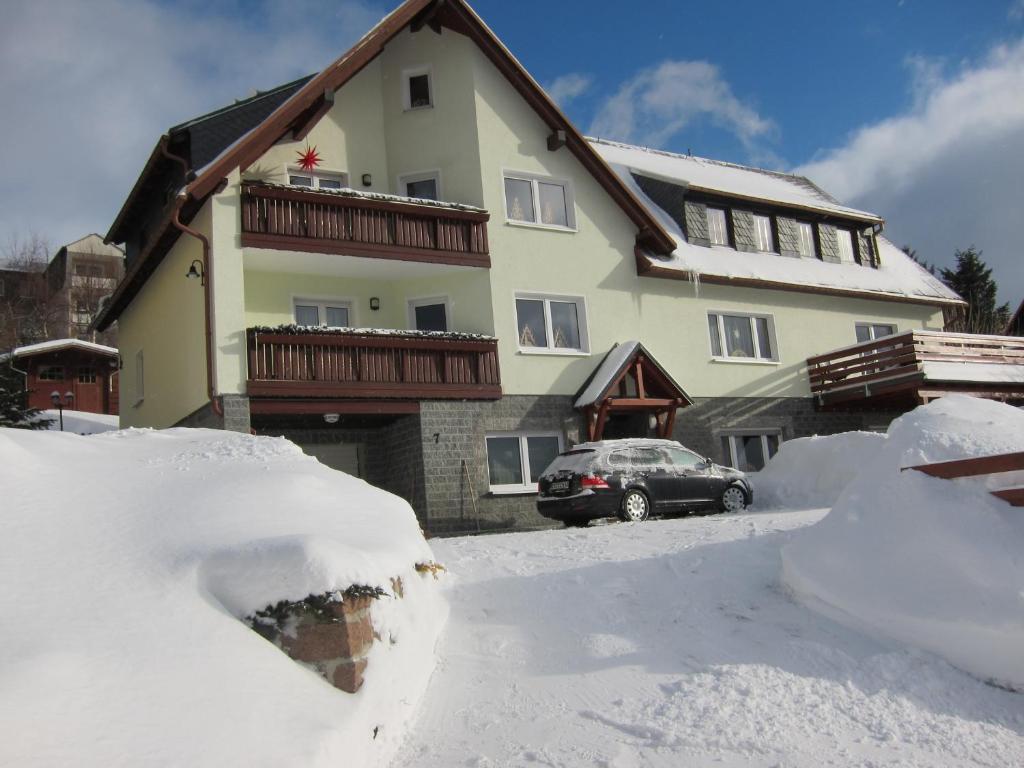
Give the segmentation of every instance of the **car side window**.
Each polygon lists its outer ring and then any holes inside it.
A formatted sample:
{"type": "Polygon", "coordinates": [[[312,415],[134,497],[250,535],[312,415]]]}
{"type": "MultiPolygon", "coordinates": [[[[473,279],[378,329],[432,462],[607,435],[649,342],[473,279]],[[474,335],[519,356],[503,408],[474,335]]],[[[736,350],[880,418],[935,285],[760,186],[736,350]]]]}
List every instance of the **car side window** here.
{"type": "Polygon", "coordinates": [[[626,451],[614,451],[608,455],[608,462],[611,467],[616,469],[627,468],[630,463],[629,453],[626,451]]]}
{"type": "Polygon", "coordinates": [[[673,464],[677,467],[688,469],[693,469],[698,465],[704,463],[704,459],[700,456],[691,451],[683,449],[668,449],[673,464]]]}
{"type": "Polygon", "coordinates": [[[663,467],[669,463],[665,452],[660,449],[644,447],[633,448],[633,465],[636,467],[648,468],[663,467]]]}

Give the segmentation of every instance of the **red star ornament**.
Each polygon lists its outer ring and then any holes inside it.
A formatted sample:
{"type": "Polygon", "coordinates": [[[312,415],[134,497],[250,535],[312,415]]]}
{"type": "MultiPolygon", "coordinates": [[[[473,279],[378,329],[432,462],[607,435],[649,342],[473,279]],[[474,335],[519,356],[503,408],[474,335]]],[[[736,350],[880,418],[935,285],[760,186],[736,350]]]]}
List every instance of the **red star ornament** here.
{"type": "Polygon", "coordinates": [[[310,171],[314,170],[321,162],[321,158],[317,151],[317,146],[311,147],[307,146],[304,151],[299,149],[297,152],[299,165],[303,170],[310,171]]]}

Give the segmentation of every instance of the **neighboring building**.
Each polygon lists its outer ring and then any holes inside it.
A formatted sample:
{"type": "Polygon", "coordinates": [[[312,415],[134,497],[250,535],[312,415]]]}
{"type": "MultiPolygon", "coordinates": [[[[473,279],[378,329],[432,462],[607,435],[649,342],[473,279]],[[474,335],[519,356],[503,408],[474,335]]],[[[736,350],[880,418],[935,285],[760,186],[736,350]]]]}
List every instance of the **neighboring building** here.
{"type": "Polygon", "coordinates": [[[1024,301],[1022,301],[1008,323],[1004,334],[1012,336],[1024,337],[1024,301]]]}
{"type": "Polygon", "coordinates": [[[118,320],[124,369],[122,426],[209,426],[287,435],[323,461],[406,497],[430,531],[544,525],[532,506],[536,475],[560,447],[601,436],[669,434],[717,460],[757,469],[785,438],[855,428],[884,428],[895,414],[937,391],[895,374],[914,354],[916,334],[942,331],[943,310],[963,302],[884,238],[880,217],[841,205],[803,178],[584,138],[464,1],[408,0],[325,71],[172,128],[159,141],[106,238],[126,245],[127,275],[95,324],[101,330],[118,320]],[[808,374],[808,358],[862,342],[866,356],[808,374]],[[887,334],[910,340],[910,353],[874,366],[887,334]]]}
{"type": "Polygon", "coordinates": [[[56,392],[60,396],[65,408],[92,413],[117,414],[119,405],[118,388],[118,349],[75,339],[58,339],[13,349],[11,366],[25,374],[25,384],[28,407],[44,410],[53,408],[52,393],[56,392]]]}
{"type": "Polygon", "coordinates": [[[98,234],[91,234],[60,248],[50,261],[45,271],[48,293],[60,308],[60,327],[52,335],[74,337],[110,345],[117,344],[116,331],[113,327],[98,335],[90,327],[99,310],[100,300],[111,295],[124,274],[124,250],[114,245],[106,244],[98,234]]]}

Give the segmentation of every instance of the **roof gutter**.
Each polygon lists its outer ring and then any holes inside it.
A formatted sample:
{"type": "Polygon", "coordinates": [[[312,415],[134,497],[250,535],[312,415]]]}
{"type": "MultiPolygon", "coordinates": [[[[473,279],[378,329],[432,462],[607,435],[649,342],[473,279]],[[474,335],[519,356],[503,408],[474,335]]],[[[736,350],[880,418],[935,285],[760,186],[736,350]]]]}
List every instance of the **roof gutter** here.
{"type": "MultiPolygon", "coordinates": [[[[177,196],[170,224],[180,231],[198,240],[202,248],[202,277],[201,281],[204,293],[205,350],[207,381],[207,392],[212,412],[218,417],[223,417],[223,407],[217,395],[215,383],[215,361],[213,353],[211,277],[212,249],[209,239],[199,231],[180,222],[180,213],[189,197],[189,193],[184,190],[177,196]]],[[[168,152],[165,146],[161,146],[161,151],[164,156],[181,164],[187,178],[190,170],[185,160],[168,152]]]]}

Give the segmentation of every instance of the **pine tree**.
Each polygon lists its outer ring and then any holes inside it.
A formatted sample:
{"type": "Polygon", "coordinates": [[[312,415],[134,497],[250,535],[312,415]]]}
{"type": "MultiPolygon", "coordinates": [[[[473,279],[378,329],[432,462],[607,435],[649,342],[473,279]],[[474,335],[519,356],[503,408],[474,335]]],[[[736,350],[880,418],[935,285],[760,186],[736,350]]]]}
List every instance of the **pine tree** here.
{"type": "Polygon", "coordinates": [[[40,429],[48,427],[52,420],[39,417],[41,412],[37,409],[27,407],[22,374],[10,367],[9,361],[3,358],[0,362],[0,427],[8,427],[30,429],[40,429]]]}
{"type": "Polygon", "coordinates": [[[991,271],[981,259],[981,253],[972,246],[965,250],[955,252],[956,269],[942,268],[941,279],[967,302],[967,307],[950,325],[949,330],[960,332],[987,334],[997,334],[1002,333],[1009,321],[1010,309],[1008,304],[996,305],[998,287],[991,275],[991,271]]]}

